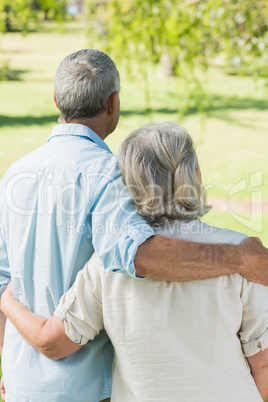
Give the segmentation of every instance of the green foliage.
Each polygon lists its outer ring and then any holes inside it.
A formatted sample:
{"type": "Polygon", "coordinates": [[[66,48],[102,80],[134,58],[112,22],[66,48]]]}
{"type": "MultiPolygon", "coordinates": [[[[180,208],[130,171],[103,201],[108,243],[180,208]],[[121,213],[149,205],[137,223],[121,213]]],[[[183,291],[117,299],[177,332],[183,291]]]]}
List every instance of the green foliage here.
{"type": "Polygon", "coordinates": [[[8,61],[4,59],[0,59],[0,81],[4,81],[9,79],[10,70],[8,61]]]}
{"type": "MultiPolygon", "coordinates": [[[[86,0],[89,25],[89,34],[91,38],[96,37],[101,40],[103,50],[107,52],[127,67],[128,71],[134,75],[138,73],[143,82],[148,82],[147,71],[147,63],[162,64],[162,70],[170,75],[174,75],[183,79],[178,88],[178,109],[181,117],[194,106],[201,114],[206,106],[206,97],[205,92],[201,84],[202,80],[201,75],[211,64],[221,64],[231,74],[247,75],[259,77],[268,77],[267,65],[268,61],[268,2],[264,0],[255,1],[249,0],[101,0],[86,0]]],[[[150,90],[147,85],[146,90],[148,102],[147,109],[150,110],[149,103],[149,96],[150,90]]]]}
{"type": "MultiPolygon", "coordinates": [[[[25,34],[33,29],[37,28],[42,20],[52,19],[58,21],[62,21],[66,14],[66,8],[67,0],[0,0],[0,33],[19,31],[25,34]]],[[[0,55],[0,81],[11,80],[17,79],[16,73],[13,72],[9,67],[9,61],[5,59],[2,53],[0,55]]]]}
{"type": "Polygon", "coordinates": [[[258,1],[254,2],[247,0],[226,1],[218,0],[218,14],[215,19],[215,26],[213,31],[220,45],[220,50],[224,53],[229,72],[237,73],[243,75],[264,76],[268,76],[267,62],[268,62],[268,1],[258,1]]]}
{"type": "Polygon", "coordinates": [[[33,26],[36,27],[41,20],[50,18],[56,20],[63,19],[66,13],[66,6],[67,0],[0,0],[0,32],[8,32],[15,31],[28,32],[33,26]]]}
{"type": "Polygon", "coordinates": [[[34,1],[35,5],[35,9],[38,13],[38,11],[42,11],[44,14],[44,18],[46,19],[50,19],[62,21],[66,15],[66,7],[67,1],[65,0],[36,0],[34,1]]]}
{"type": "Polygon", "coordinates": [[[113,54],[116,59],[127,60],[131,64],[133,60],[145,62],[149,60],[157,63],[164,58],[169,65],[170,71],[174,74],[180,76],[192,75],[196,68],[206,68],[214,58],[220,55],[227,69],[233,73],[262,76],[268,76],[267,62],[268,58],[268,33],[267,29],[268,17],[268,2],[264,0],[255,1],[249,0],[187,0],[181,1],[163,0],[87,0],[88,17],[90,24],[90,35],[97,34],[103,41],[105,50],[113,54]]]}
{"type": "Polygon", "coordinates": [[[29,21],[35,19],[35,15],[34,11],[32,7],[32,0],[12,0],[12,2],[8,0],[0,0],[0,30],[3,32],[10,31],[14,30],[27,31],[29,27],[29,21]]]}

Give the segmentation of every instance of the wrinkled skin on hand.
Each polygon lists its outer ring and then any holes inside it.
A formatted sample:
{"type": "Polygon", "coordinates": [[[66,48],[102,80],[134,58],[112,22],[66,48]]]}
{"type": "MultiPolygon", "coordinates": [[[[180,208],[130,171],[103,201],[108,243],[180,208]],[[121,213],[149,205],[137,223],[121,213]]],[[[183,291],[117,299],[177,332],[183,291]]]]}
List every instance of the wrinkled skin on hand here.
{"type": "Polygon", "coordinates": [[[243,268],[240,273],[247,279],[253,282],[256,282],[266,286],[268,286],[268,249],[264,247],[260,239],[255,237],[250,237],[243,242],[241,246],[244,250],[243,255],[244,261],[245,263],[243,268]]]}

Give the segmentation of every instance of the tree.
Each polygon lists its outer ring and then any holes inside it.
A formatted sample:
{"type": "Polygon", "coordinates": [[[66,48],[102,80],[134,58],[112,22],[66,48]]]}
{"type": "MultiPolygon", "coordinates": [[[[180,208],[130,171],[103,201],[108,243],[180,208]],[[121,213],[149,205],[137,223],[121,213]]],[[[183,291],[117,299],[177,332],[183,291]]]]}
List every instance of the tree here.
{"type": "Polygon", "coordinates": [[[45,16],[46,19],[50,15],[52,19],[57,19],[65,17],[66,12],[66,6],[67,0],[0,0],[0,32],[9,32],[14,30],[19,31],[25,32],[29,31],[31,24],[37,25],[45,16]]]}
{"type": "MultiPolygon", "coordinates": [[[[50,17],[55,20],[62,20],[66,14],[66,6],[67,0],[0,0],[0,33],[16,31],[25,33],[30,31],[33,27],[37,27],[43,19],[47,19],[50,17]]],[[[8,60],[0,54],[0,81],[5,80],[10,80],[14,79],[14,75],[10,69],[8,60]]]]}
{"type": "MultiPolygon", "coordinates": [[[[181,116],[193,107],[202,112],[206,106],[207,98],[199,78],[200,72],[219,59],[226,70],[231,74],[249,75],[259,77],[268,77],[268,1],[262,0],[210,0],[86,0],[90,36],[96,35],[100,39],[104,50],[113,56],[116,60],[126,64],[129,69],[133,66],[138,67],[145,84],[146,99],[150,99],[149,92],[146,67],[149,63],[162,64],[169,73],[180,78],[178,89],[179,102],[178,107],[181,116]]],[[[149,100],[146,107],[150,110],[149,100]]]]}
{"type": "Polygon", "coordinates": [[[3,32],[8,32],[14,29],[24,31],[28,29],[28,21],[34,19],[34,14],[33,10],[31,6],[31,0],[14,0],[11,2],[7,0],[0,0],[0,30],[3,32]]]}
{"type": "Polygon", "coordinates": [[[163,57],[169,61],[171,71],[178,76],[183,76],[186,71],[193,73],[197,66],[206,68],[217,56],[221,56],[226,68],[233,73],[262,76],[268,76],[267,64],[268,60],[268,2],[264,0],[258,0],[254,2],[250,0],[183,0],[179,1],[169,0],[87,0],[88,13],[91,24],[91,30],[95,31],[103,41],[105,50],[115,55],[117,59],[144,61],[149,60],[157,64],[163,57]]]}
{"type": "Polygon", "coordinates": [[[54,20],[63,20],[66,15],[66,12],[67,0],[35,0],[35,10],[38,11],[43,11],[45,20],[49,19],[50,18],[54,20]]]}

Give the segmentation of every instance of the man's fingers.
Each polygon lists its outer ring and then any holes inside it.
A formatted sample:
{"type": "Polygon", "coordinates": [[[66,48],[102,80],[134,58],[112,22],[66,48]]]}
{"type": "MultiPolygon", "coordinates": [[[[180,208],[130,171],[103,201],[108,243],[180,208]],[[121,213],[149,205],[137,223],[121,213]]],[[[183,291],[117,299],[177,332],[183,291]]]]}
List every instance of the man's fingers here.
{"type": "Polygon", "coordinates": [[[268,249],[263,246],[262,242],[259,238],[255,237],[250,237],[244,241],[241,246],[243,251],[242,254],[242,258],[244,258],[245,265],[244,266],[240,273],[247,279],[251,281],[259,283],[266,286],[268,285],[268,249]]]}
{"type": "Polygon", "coordinates": [[[263,244],[260,238],[256,237],[252,237],[254,236],[248,238],[241,244],[251,244],[253,245],[257,243],[261,245],[263,245],[263,244]]]}

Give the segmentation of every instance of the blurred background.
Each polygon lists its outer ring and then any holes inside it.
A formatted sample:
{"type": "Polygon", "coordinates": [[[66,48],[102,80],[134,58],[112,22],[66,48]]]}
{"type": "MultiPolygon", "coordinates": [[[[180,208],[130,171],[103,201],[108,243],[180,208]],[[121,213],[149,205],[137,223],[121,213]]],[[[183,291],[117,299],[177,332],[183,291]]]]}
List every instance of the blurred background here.
{"type": "Polygon", "coordinates": [[[205,219],[209,223],[259,236],[268,246],[268,183],[267,170],[268,124],[268,2],[260,0],[253,2],[249,0],[98,0],[0,0],[0,178],[13,161],[45,142],[58,118],[58,112],[52,100],[54,72],[65,55],[82,48],[91,47],[105,51],[114,59],[121,73],[121,118],[117,129],[106,141],[115,154],[120,143],[129,132],[145,123],[174,120],[184,126],[194,138],[209,199],[214,208],[205,219]]]}
{"type": "Polygon", "coordinates": [[[106,52],[113,58],[121,73],[121,117],[117,130],[106,140],[113,152],[117,152],[118,146],[125,136],[134,129],[149,122],[176,121],[187,129],[194,139],[209,199],[214,208],[204,219],[209,223],[222,227],[226,227],[260,237],[268,247],[268,179],[267,175],[268,117],[268,2],[264,0],[156,0],[0,0],[0,178],[12,162],[45,142],[58,118],[58,112],[52,100],[54,73],[61,60],[70,53],[86,47],[97,48],[106,52]]]}
{"type": "Polygon", "coordinates": [[[0,0],[0,178],[12,162],[21,156],[44,143],[58,118],[58,112],[52,100],[54,73],[61,60],[71,52],[87,47],[97,48],[106,52],[115,60],[121,75],[121,117],[117,130],[106,140],[113,152],[117,152],[118,146],[125,136],[134,129],[149,122],[175,121],[184,126],[194,138],[206,188],[210,202],[214,207],[205,219],[209,223],[258,236],[268,245],[268,179],[267,175],[268,117],[268,2],[247,0],[93,0],[0,0]]]}

